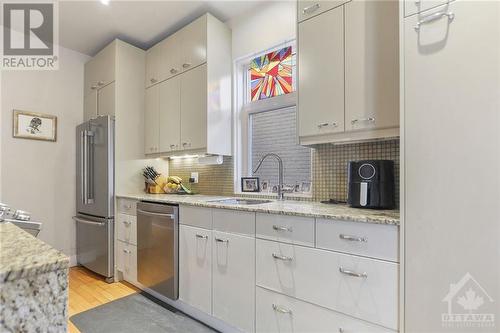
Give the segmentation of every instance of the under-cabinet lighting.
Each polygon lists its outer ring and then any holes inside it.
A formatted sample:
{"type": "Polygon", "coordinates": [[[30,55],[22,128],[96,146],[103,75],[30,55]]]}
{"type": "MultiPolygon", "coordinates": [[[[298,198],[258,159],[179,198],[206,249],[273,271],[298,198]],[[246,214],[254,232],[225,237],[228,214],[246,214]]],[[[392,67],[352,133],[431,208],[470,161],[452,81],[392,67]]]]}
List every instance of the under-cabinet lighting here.
{"type": "Polygon", "coordinates": [[[100,2],[104,5],[108,6],[110,2],[110,0],[100,0],[100,2]]]}
{"type": "Polygon", "coordinates": [[[187,155],[172,156],[168,157],[173,160],[182,159],[197,158],[200,156],[198,155],[189,155],[185,154],[187,155]]]}

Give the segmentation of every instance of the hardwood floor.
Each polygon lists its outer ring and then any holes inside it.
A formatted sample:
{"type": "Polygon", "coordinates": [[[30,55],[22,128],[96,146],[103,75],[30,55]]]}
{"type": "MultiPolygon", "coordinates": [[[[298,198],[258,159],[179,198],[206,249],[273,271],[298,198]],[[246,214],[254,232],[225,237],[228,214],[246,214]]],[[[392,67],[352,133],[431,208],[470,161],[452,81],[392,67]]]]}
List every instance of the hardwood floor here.
{"type": "MultiPolygon", "coordinates": [[[[106,283],[102,277],[82,267],[71,267],[69,273],[69,318],[73,315],[90,309],[117,299],[130,295],[139,291],[137,288],[125,282],[118,282],[110,284],[106,283]]],[[[80,331],[69,321],[68,328],[69,333],[79,333],[80,331]]]]}

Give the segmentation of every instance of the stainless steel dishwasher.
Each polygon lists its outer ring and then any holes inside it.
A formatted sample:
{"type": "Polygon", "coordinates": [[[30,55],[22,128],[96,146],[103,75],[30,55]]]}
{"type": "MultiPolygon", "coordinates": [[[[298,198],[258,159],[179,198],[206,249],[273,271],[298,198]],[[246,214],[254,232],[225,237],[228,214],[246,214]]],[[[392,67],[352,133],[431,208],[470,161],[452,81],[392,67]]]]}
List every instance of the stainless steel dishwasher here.
{"type": "Polygon", "coordinates": [[[141,202],[137,204],[137,260],[138,282],[146,288],[146,292],[150,290],[174,300],[178,300],[178,240],[179,236],[178,211],[178,206],[173,205],[145,202],[141,202]]]}

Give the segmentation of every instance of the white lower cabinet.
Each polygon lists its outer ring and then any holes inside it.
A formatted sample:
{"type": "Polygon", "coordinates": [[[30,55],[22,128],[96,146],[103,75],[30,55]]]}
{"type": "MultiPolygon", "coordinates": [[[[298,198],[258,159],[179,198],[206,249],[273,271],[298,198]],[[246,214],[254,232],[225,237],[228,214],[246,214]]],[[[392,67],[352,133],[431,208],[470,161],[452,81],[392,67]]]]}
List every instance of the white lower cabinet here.
{"type": "Polygon", "coordinates": [[[116,246],[117,253],[115,257],[116,259],[116,269],[122,273],[123,279],[131,283],[136,284],[137,282],[137,246],[118,240],[116,246]]]}
{"type": "Polygon", "coordinates": [[[316,305],[270,291],[261,287],[257,287],[256,294],[256,333],[271,333],[299,332],[316,333],[337,332],[342,333],[371,333],[394,332],[385,328],[362,321],[316,305]]]}
{"type": "Polygon", "coordinates": [[[208,314],[212,314],[212,241],[213,243],[212,231],[200,228],[180,224],[179,233],[179,299],[184,302],[208,314]]]}
{"type": "Polygon", "coordinates": [[[254,332],[255,296],[255,238],[228,233],[223,232],[213,231],[213,316],[218,318],[237,328],[247,332],[254,332]]]}
{"type": "Polygon", "coordinates": [[[398,329],[398,264],[318,249],[280,243],[258,239],[256,243],[256,285],[264,287],[306,301],[393,329],[398,329]]]}

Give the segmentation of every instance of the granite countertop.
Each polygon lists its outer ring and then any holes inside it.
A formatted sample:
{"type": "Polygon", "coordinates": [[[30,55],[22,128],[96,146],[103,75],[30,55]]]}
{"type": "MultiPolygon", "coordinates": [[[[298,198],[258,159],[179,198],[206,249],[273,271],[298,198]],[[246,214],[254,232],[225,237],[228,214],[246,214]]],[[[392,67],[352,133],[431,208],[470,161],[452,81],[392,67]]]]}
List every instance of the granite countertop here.
{"type": "Polygon", "coordinates": [[[65,269],[69,267],[69,258],[65,255],[11,223],[5,222],[0,222],[0,283],[61,269],[65,269]]]}
{"type": "Polygon", "coordinates": [[[394,225],[399,226],[400,218],[400,214],[398,210],[373,210],[352,208],[346,205],[338,204],[325,204],[317,202],[287,200],[283,201],[273,200],[269,203],[253,205],[226,204],[218,202],[209,202],[215,200],[226,199],[230,197],[198,195],[153,194],[137,193],[132,194],[121,194],[116,197],[176,204],[184,204],[188,205],[212,208],[218,208],[247,211],[277,214],[309,217],[322,218],[336,220],[360,222],[394,225]]]}

